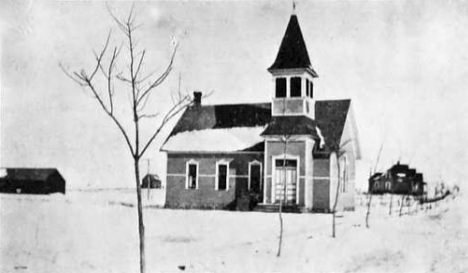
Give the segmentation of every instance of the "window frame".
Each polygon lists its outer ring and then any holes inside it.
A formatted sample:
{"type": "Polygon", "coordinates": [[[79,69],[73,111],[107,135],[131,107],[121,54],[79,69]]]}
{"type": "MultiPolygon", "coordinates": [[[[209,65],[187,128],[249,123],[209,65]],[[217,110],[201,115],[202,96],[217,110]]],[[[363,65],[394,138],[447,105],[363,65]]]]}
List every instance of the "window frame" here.
{"type": "Polygon", "coordinates": [[[251,167],[254,165],[258,165],[260,168],[260,188],[262,188],[263,180],[262,181],[263,175],[263,165],[260,161],[256,160],[249,162],[248,167],[248,189],[250,192],[251,188],[251,167]]]}
{"type": "Polygon", "coordinates": [[[290,80],[290,97],[293,98],[297,98],[302,97],[302,78],[300,77],[291,77],[290,80]],[[296,81],[298,81],[298,85],[296,86],[296,81]],[[298,89],[299,90],[294,89],[294,87],[297,87],[298,89]],[[300,92],[298,93],[293,93],[295,92],[300,92]]]}
{"type": "Polygon", "coordinates": [[[216,162],[216,167],[215,190],[218,191],[228,191],[230,187],[229,186],[229,181],[230,177],[229,172],[230,172],[230,168],[229,166],[230,162],[225,160],[221,160],[216,162]],[[226,189],[219,189],[219,166],[221,165],[225,165],[226,167],[226,189]]]}
{"type": "Polygon", "coordinates": [[[287,96],[287,88],[288,82],[286,77],[277,77],[275,80],[275,98],[286,98],[287,96]],[[278,92],[280,84],[279,86],[279,83],[280,81],[284,81],[284,95],[280,96],[279,97],[279,92],[278,92]]]}
{"type": "Polygon", "coordinates": [[[192,159],[186,162],[186,164],[185,187],[185,189],[191,190],[195,190],[199,188],[199,162],[193,159],[192,159]],[[195,184],[195,188],[189,187],[189,178],[190,174],[189,171],[190,165],[195,165],[196,167],[196,175],[195,184]]]}

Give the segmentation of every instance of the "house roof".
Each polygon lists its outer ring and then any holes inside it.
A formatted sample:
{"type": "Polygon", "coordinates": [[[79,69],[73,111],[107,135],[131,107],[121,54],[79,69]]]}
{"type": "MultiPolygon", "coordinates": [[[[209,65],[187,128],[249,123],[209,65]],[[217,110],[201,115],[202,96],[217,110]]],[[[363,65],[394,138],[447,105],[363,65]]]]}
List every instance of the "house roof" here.
{"type": "Polygon", "coordinates": [[[398,163],[394,165],[388,170],[393,173],[400,172],[405,172],[405,174],[408,170],[409,166],[405,164],[400,164],[400,162],[396,162],[398,163]]]}
{"type": "Polygon", "coordinates": [[[2,178],[14,180],[31,181],[45,181],[52,175],[57,173],[60,175],[57,169],[51,168],[7,168],[6,171],[6,176],[2,178]]]}
{"type": "Polygon", "coordinates": [[[298,21],[297,16],[293,14],[290,18],[286,31],[284,35],[276,58],[274,62],[268,70],[270,71],[274,70],[285,69],[294,69],[301,68],[308,69],[314,77],[318,76],[312,67],[307,50],[307,49],[298,21]]]}
{"type": "Polygon", "coordinates": [[[149,180],[151,181],[160,181],[160,179],[158,175],[156,174],[148,174],[144,176],[143,180],[151,179],[149,180]]]}
{"type": "Polygon", "coordinates": [[[380,172],[375,172],[377,173],[372,174],[369,179],[370,180],[374,181],[375,180],[380,180],[383,176],[384,174],[380,172]]]}
{"type": "Polygon", "coordinates": [[[263,144],[264,140],[262,136],[291,134],[302,135],[309,135],[316,139],[321,139],[316,127],[319,127],[325,145],[328,149],[340,144],[341,137],[350,105],[350,100],[329,100],[325,101],[315,101],[316,121],[304,116],[271,117],[271,103],[195,106],[188,107],[184,112],[161,149],[165,151],[188,152],[222,152],[245,151],[263,151],[263,144]]]}

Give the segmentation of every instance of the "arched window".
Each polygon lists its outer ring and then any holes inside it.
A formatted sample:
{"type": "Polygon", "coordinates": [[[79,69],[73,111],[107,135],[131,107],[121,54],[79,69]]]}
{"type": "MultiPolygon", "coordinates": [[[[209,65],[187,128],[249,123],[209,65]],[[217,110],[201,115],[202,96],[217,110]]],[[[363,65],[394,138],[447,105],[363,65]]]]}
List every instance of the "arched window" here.
{"type": "Polygon", "coordinates": [[[390,181],[386,181],[385,184],[385,189],[387,190],[391,190],[391,182],[390,181]]]}
{"type": "Polygon", "coordinates": [[[375,182],[374,185],[373,189],[374,188],[375,189],[379,189],[380,187],[380,183],[379,182],[375,182]]]}

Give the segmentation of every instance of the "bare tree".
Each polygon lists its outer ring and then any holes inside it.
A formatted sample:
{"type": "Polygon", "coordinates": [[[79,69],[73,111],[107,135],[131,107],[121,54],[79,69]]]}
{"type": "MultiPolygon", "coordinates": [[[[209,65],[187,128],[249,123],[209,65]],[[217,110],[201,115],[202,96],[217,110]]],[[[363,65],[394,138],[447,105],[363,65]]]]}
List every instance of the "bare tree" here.
{"type": "MultiPolygon", "coordinates": [[[[369,228],[369,222],[368,222],[370,214],[371,205],[373,193],[373,188],[375,183],[372,183],[372,186],[370,186],[368,194],[369,194],[369,198],[366,215],[365,221],[366,223],[366,227],[369,228]]],[[[375,174],[377,169],[378,163],[383,149],[384,143],[384,141],[383,141],[380,147],[376,160],[374,167],[373,174],[375,174]]]]}
{"type": "MultiPolygon", "coordinates": [[[[294,132],[295,127],[293,127],[291,134],[284,134],[281,139],[284,145],[283,152],[283,166],[284,180],[282,181],[283,189],[283,195],[281,199],[280,197],[279,204],[279,208],[278,213],[280,225],[279,239],[278,246],[277,257],[280,257],[281,253],[283,238],[283,221],[282,214],[283,204],[283,200],[285,201],[287,200],[287,196],[286,191],[287,193],[286,174],[286,157],[288,142],[294,132]]],[[[284,97],[282,101],[283,103],[283,107],[282,111],[284,115],[286,111],[286,97],[284,97]]],[[[295,174],[298,175],[300,174],[295,174]]]]}
{"type": "Polygon", "coordinates": [[[341,171],[340,158],[342,154],[344,154],[338,146],[334,150],[337,158],[337,162],[336,167],[337,165],[338,178],[335,196],[335,198],[332,210],[332,237],[335,238],[336,234],[336,209],[338,204],[339,194],[341,186],[341,179],[342,179],[341,175],[341,171]]]}
{"type": "Polygon", "coordinates": [[[402,195],[400,207],[399,212],[399,217],[401,217],[402,213],[403,205],[404,207],[405,199],[406,195],[402,195]]]}
{"type": "Polygon", "coordinates": [[[140,272],[145,273],[145,231],[143,217],[139,162],[155,139],[168,122],[188,106],[192,101],[190,96],[179,93],[173,97],[173,105],[162,115],[157,112],[149,113],[146,107],[149,98],[166,79],[172,70],[177,50],[177,43],[174,48],[168,64],[160,75],[156,77],[151,73],[144,75],[143,70],[146,54],[146,49],[137,49],[137,42],[134,36],[134,32],[140,25],[136,24],[133,8],[125,19],[119,19],[108,9],[119,30],[123,33],[128,56],[121,57],[122,46],[110,48],[111,33],[110,31],[102,50],[98,53],[94,52],[95,62],[94,68],[87,71],[83,69],[79,71],[70,72],[60,64],[60,66],[66,75],[80,86],[90,91],[103,111],[117,127],[124,139],[133,160],[133,164],[136,187],[138,219],[140,262],[140,272]],[[122,92],[127,91],[126,95],[130,97],[130,111],[133,125],[127,128],[120,117],[116,116],[116,89],[122,92]],[[147,138],[142,139],[142,119],[154,119],[153,125],[149,128],[152,132],[147,138]],[[117,62],[122,59],[127,64],[125,72],[117,71],[117,62]],[[102,76],[101,80],[104,80],[104,91],[100,90],[100,86],[97,82],[98,74],[102,76]],[[116,81],[120,82],[120,87],[116,88],[116,81]]]}
{"type": "Polygon", "coordinates": [[[282,215],[283,203],[283,199],[285,202],[287,197],[286,190],[287,192],[286,175],[286,156],[288,140],[289,140],[290,136],[285,135],[281,138],[284,144],[283,155],[283,166],[284,180],[282,181],[283,187],[283,195],[281,199],[280,197],[279,204],[279,208],[278,212],[280,224],[280,230],[279,241],[278,246],[277,257],[280,257],[281,253],[283,237],[283,220],[282,215]]]}

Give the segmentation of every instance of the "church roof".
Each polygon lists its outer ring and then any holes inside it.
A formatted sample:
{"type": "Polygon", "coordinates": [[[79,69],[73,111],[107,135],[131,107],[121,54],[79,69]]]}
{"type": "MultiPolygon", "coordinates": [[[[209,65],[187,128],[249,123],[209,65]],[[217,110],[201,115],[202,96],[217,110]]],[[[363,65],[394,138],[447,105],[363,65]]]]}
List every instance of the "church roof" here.
{"type": "Polygon", "coordinates": [[[262,133],[263,136],[274,135],[309,135],[314,137],[318,137],[316,129],[316,122],[310,118],[303,116],[277,116],[273,117],[271,122],[268,126],[262,133]]]}
{"type": "Polygon", "coordinates": [[[258,151],[263,151],[263,139],[260,134],[271,119],[271,103],[258,103],[256,104],[207,105],[194,105],[187,108],[175,126],[170,135],[161,149],[167,151],[192,152],[198,151],[211,152],[258,151]]]}
{"type": "Polygon", "coordinates": [[[271,103],[246,104],[194,106],[188,107],[184,112],[161,149],[165,151],[184,152],[222,152],[245,151],[263,151],[263,135],[283,135],[287,134],[308,135],[316,139],[323,139],[326,147],[333,147],[339,145],[350,104],[350,100],[330,100],[326,101],[315,101],[316,121],[304,116],[271,117],[271,103]],[[316,132],[318,126],[320,133],[316,132]]]}
{"type": "Polygon", "coordinates": [[[297,16],[293,14],[291,17],[281,43],[276,59],[272,66],[268,69],[271,73],[272,70],[289,69],[307,69],[314,77],[318,76],[314,70],[313,70],[304,39],[298,22],[297,16]]]}
{"type": "Polygon", "coordinates": [[[346,120],[349,110],[351,101],[348,99],[344,100],[332,100],[316,101],[315,106],[315,116],[317,124],[321,131],[321,132],[325,139],[325,143],[327,147],[332,148],[337,148],[340,144],[341,138],[345,125],[346,120]]]}

